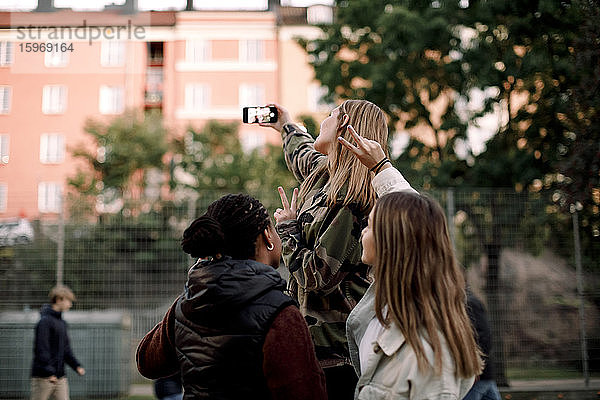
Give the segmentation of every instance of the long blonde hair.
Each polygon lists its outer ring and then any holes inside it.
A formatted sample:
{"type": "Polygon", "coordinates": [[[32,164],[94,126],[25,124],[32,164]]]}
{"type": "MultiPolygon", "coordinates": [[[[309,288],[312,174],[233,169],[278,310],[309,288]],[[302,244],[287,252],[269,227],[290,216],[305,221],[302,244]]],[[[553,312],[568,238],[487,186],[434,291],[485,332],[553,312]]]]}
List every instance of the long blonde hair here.
{"type": "Polygon", "coordinates": [[[376,293],[375,298],[376,316],[383,325],[388,326],[392,322],[399,328],[416,354],[419,370],[424,371],[428,364],[419,333],[424,333],[434,352],[434,369],[439,375],[442,367],[442,345],[438,332],[443,335],[454,362],[457,376],[465,378],[480,374],[482,367],[481,354],[476,343],[472,326],[466,312],[466,296],[463,272],[456,262],[443,210],[436,201],[418,194],[405,192],[393,192],[382,197],[377,201],[373,214],[373,229],[376,259],[374,269],[376,293]],[[387,305],[387,314],[383,311],[387,305]]]}
{"type": "MultiPolygon", "coordinates": [[[[361,211],[369,211],[375,203],[376,195],[371,183],[373,174],[352,154],[336,140],[332,154],[328,156],[329,161],[313,171],[300,186],[299,198],[303,201],[308,193],[312,190],[315,183],[324,173],[328,174],[327,205],[331,207],[336,204],[343,187],[347,184],[347,190],[344,197],[340,204],[344,206],[355,203],[361,211]]],[[[387,156],[387,147],[388,129],[385,115],[379,107],[367,100],[346,100],[339,107],[337,134],[352,143],[354,142],[347,128],[348,124],[352,125],[359,134],[367,139],[376,140],[382,146],[387,156]],[[345,114],[350,118],[347,124],[343,123],[345,114]]]]}

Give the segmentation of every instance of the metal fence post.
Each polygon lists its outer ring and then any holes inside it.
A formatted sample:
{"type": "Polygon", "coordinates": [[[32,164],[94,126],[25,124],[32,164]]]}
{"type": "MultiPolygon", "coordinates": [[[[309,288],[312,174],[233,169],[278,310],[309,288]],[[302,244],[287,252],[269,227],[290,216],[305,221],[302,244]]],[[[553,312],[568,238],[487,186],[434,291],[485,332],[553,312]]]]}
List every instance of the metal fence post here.
{"type": "Polygon", "coordinates": [[[455,211],[454,192],[454,188],[448,188],[446,192],[446,198],[447,196],[446,205],[446,211],[447,215],[446,215],[449,232],[451,241],[454,248],[456,251],[455,236],[455,230],[454,219],[455,211]]]}
{"type": "Polygon", "coordinates": [[[57,256],[56,279],[56,286],[63,286],[64,264],[64,256],[65,226],[64,213],[62,205],[62,198],[61,200],[61,210],[59,216],[58,228],[57,243],[57,256]]]}
{"type": "Polygon", "coordinates": [[[589,385],[588,355],[587,351],[585,323],[585,309],[583,287],[583,278],[581,258],[581,250],[579,232],[577,207],[575,205],[571,205],[571,210],[573,225],[574,245],[577,281],[577,289],[579,300],[580,333],[581,349],[582,354],[583,372],[586,387],[590,386],[589,385]]]}

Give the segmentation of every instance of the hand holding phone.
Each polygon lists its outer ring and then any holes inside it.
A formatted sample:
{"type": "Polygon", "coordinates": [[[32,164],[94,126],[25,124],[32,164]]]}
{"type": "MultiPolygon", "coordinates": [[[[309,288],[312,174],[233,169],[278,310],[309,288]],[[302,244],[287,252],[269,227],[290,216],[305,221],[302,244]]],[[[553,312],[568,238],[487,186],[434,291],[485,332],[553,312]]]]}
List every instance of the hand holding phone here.
{"type": "Polygon", "coordinates": [[[271,110],[275,110],[277,116],[275,121],[271,122],[259,122],[259,125],[263,127],[269,127],[279,132],[281,132],[284,125],[287,123],[293,122],[289,113],[287,109],[280,105],[275,103],[269,103],[267,107],[261,107],[264,108],[268,108],[271,110]]]}
{"type": "Polygon", "coordinates": [[[243,107],[243,123],[273,123],[277,122],[278,118],[278,111],[277,107],[271,106],[264,107],[243,107]]]}

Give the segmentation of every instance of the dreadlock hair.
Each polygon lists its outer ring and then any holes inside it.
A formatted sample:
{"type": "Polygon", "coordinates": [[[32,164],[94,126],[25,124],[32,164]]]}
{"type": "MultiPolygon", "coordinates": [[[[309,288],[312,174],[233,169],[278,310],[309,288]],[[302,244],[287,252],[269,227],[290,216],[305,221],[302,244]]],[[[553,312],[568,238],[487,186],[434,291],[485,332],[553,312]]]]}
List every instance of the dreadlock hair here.
{"type": "Polygon", "coordinates": [[[235,259],[249,259],[254,257],[256,238],[270,225],[270,219],[267,211],[260,201],[248,195],[242,194],[228,194],[212,203],[208,208],[205,214],[193,221],[183,234],[181,244],[183,251],[196,258],[202,258],[219,254],[228,255],[235,259]]]}

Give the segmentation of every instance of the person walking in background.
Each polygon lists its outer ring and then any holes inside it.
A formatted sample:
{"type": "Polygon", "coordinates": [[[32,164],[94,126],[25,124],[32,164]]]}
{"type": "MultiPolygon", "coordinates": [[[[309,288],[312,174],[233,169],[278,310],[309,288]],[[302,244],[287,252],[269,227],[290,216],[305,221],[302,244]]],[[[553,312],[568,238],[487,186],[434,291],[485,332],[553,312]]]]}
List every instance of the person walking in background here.
{"type": "Polygon", "coordinates": [[[169,309],[163,319],[140,342],[136,355],[138,371],[151,380],[181,372],[185,400],[204,398],[217,399],[246,399],[317,400],[326,398],[325,379],[317,360],[307,326],[294,301],[283,293],[286,284],[277,271],[281,256],[281,241],[264,206],[257,200],[247,195],[230,195],[225,196],[211,204],[204,215],[193,221],[183,234],[182,250],[199,260],[190,268],[184,292],[169,309]]]}
{"type": "Polygon", "coordinates": [[[374,282],[348,318],[347,331],[353,365],[360,376],[355,393],[356,399],[461,399],[471,387],[476,376],[481,372],[482,362],[465,306],[465,286],[463,274],[455,259],[443,210],[434,200],[410,191],[387,193],[379,199],[369,217],[368,225],[362,232],[363,262],[373,266],[374,282]]]}
{"type": "Polygon", "coordinates": [[[69,400],[69,389],[67,379],[65,375],[64,364],[66,363],[81,376],[85,374],[85,370],[72,352],[65,322],[62,318],[62,313],[69,310],[75,300],[73,292],[65,286],[56,286],[48,293],[52,304],[45,304],[41,310],[41,317],[35,328],[34,352],[31,375],[32,377],[31,400],[46,400],[52,396],[57,400],[69,400]]]}
{"type": "Polygon", "coordinates": [[[168,377],[156,379],[154,382],[154,392],[156,397],[160,400],[182,400],[183,396],[182,384],[181,380],[181,376],[178,372],[177,374],[168,377]]]}
{"type": "Polygon", "coordinates": [[[476,332],[476,340],[483,354],[483,358],[485,366],[481,374],[463,400],[502,400],[496,384],[493,363],[490,358],[492,344],[491,331],[488,317],[484,304],[467,288],[467,312],[474,328],[476,332]]]}
{"type": "Polygon", "coordinates": [[[278,122],[269,124],[261,123],[282,133],[286,165],[300,183],[299,193],[295,190],[289,203],[283,188],[279,188],[284,208],[275,211],[276,228],[282,238],[284,262],[290,273],[288,288],[297,300],[309,326],[319,360],[325,372],[329,399],[351,399],[357,378],[350,361],[345,331],[346,318],[368,287],[367,266],[361,263],[360,233],[366,222],[366,218],[376,199],[375,192],[371,186],[372,173],[339,144],[336,139],[339,135],[347,135],[347,124],[359,126],[361,130],[385,147],[388,133],[386,118],[382,110],[373,103],[363,100],[346,100],[321,123],[320,133],[316,140],[292,120],[287,110],[278,105],[278,122]]]}

